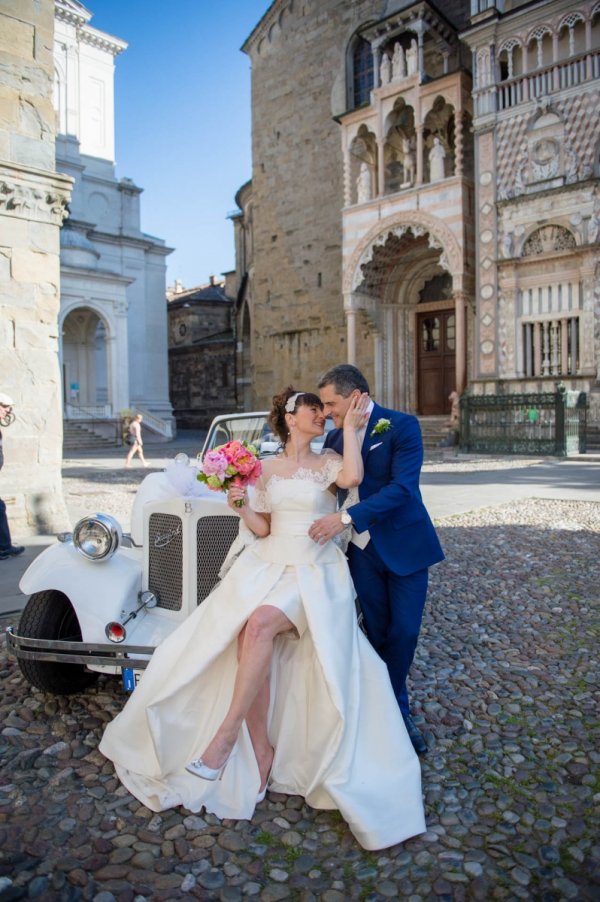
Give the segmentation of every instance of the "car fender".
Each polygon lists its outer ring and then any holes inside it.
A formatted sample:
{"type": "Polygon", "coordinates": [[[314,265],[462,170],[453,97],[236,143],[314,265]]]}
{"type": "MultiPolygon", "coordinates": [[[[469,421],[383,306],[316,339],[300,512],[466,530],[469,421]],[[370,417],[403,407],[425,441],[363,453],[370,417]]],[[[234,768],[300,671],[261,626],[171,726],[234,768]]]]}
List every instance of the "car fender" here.
{"type": "Polygon", "coordinates": [[[96,642],[105,640],[104,628],[109,621],[121,619],[121,612],[136,609],[138,601],[138,593],[142,587],[142,555],[139,549],[120,548],[108,561],[90,561],[80,554],[70,541],[51,546],[35,558],[23,575],[19,584],[21,591],[27,595],[46,590],[55,590],[63,593],[69,598],[78,618],[84,642],[96,642]]]}

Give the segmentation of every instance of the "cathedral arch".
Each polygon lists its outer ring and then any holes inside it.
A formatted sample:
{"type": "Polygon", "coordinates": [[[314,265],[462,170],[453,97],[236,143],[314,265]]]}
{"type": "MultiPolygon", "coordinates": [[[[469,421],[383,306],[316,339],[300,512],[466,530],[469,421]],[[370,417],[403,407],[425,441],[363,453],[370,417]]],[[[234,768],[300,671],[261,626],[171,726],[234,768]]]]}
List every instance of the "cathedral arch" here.
{"type": "Polygon", "coordinates": [[[398,98],[395,102],[392,110],[385,119],[384,128],[385,143],[384,148],[384,166],[385,170],[384,189],[385,193],[393,193],[413,185],[415,181],[416,172],[415,155],[416,141],[415,118],[413,107],[406,104],[404,98],[398,98]]]}
{"type": "Polygon", "coordinates": [[[499,77],[501,81],[509,80],[523,74],[523,47],[521,41],[516,38],[510,38],[501,45],[498,55],[499,77]]]}
{"type": "Polygon", "coordinates": [[[529,257],[554,253],[574,249],[577,245],[576,237],[571,231],[562,225],[554,224],[548,224],[535,228],[526,236],[522,246],[521,257],[529,257]]]}
{"type": "Polygon", "coordinates": [[[556,29],[558,38],[557,45],[558,59],[565,59],[585,52],[585,21],[583,15],[579,12],[571,12],[563,18],[556,29]]]}
{"type": "Polygon", "coordinates": [[[455,111],[453,106],[447,102],[443,96],[438,95],[434,100],[424,119],[423,138],[424,152],[425,156],[423,170],[427,175],[427,181],[432,181],[453,175],[455,170],[455,111]],[[434,163],[434,156],[438,156],[438,161],[434,163]]]}
{"type": "Polygon", "coordinates": [[[346,269],[343,282],[343,292],[348,294],[357,289],[362,279],[362,267],[369,263],[373,256],[376,246],[385,244],[390,233],[400,236],[410,229],[413,235],[420,236],[427,234],[429,246],[441,250],[440,267],[450,272],[457,288],[462,288],[463,258],[460,246],[455,236],[443,222],[426,213],[419,211],[406,211],[386,218],[373,226],[356,246],[346,269]]]}
{"type": "Polygon", "coordinates": [[[67,418],[92,417],[109,417],[113,415],[112,404],[111,377],[115,362],[110,359],[109,351],[114,330],[105,312],[93,303],[74,302],[61,310],[60,323],[60,353],[64,403],[67,418]]]}
{"type": "Polygon", "coordinates": [[[349,160],[351,191],[351,203],[360,203],[368,201],[375,196],[378,176],[377,163],[377,143],[375,134],[363,123],[350,144],[349,160]]]}
{"type": "Polygon", "coordinates": [[[553,33],[549,26],[545,25],[539,25],[530,33],[525,43],[528,49],[534,43],[536,53],[534,66],[529,68],[541,68],[546,65],[550,65],[553,61],[553,33]]]}

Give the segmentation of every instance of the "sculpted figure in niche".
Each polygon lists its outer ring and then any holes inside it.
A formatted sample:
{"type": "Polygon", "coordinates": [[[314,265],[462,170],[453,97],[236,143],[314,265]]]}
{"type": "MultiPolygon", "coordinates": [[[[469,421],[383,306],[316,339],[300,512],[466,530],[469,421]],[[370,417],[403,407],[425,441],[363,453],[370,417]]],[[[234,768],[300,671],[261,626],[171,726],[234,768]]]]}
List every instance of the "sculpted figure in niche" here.
{"type": "Polygon", "coordinates": [[[371,199],[372,193],[371,178],[371,174],[367,163],[363,161],[361,164],[359,174],[357,178],[357,197],[358,203],[363,203],[371,199]]]}
{"type": "Polygon", "coordinates": [[[396,42],[394,46],[394,51],[392,59],[392,80],[395,81],[405,78],[407,73],[406,66],[406,62],[403,48],[399,42],[396,42]]]}
{"type": "Polygon", "coordinates": [[[418,54],[417,41],[413,38],[409,47],[406,51],[406,58],[407,72],[408,76],[414,75],[417,73],[418,63],[418,54]]]}
{"type": "Polygon", "coordinates": [[[388,54],[384,53],[381,60],[380,67],[380,84],[384,86],[390,83],[391,77],[391,62],[390,58],[388,54]]]}
{"type": "Polygon", "coordinates": [[[504,258],[509,259],[513,256],[513,232],[507,232],[504,236],[502,242],[502,246],[503,254],[504,258]]]}
{"type": "Polygon", "coordinates": [[[436,181],[445,178],[445,165],[444,163],[446,152],[440,138],[436,135],[433,140],[433,144],[429,152],[430,181],[436,181]]]}
{"type": "Polygon", "coordinates": [[[410,142],[406,137],[402,137],[402,160],[404,172],[403,187],[411,186],[415,180],[415,155],[410,142]]]}

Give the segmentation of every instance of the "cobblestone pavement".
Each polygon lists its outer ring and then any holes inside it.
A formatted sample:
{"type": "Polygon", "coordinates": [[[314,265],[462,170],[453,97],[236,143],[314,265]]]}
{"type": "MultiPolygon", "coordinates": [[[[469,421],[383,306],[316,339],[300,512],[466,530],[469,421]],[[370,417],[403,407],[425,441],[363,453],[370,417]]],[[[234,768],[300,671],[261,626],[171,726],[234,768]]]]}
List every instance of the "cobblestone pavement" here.
{"type": "MultiPolygon", "coordinates": [[[[302,799],[269,793],[250,821],[224,821],[179,809],[154,815],[122,789],[97,747],[104,726],[127,700],[118,680],[106,678],[80,696],[59,699],[29,688],[13,659],[7,659],[4,634],[0,643],[0,902],[17,899],[113,902],[180,899],[341,902],[348,900],[486,900],[490,899],[595,900],[600,898],[598,607],[600,580],[600,507],[598,503],[530,500],[438,520],[448,560],[432,569],[429,601],[412,676],[414,712],[432,747],[422,764],[428,833],[377,854],[361,850],[338,813],[311,810],[302,799]]],[[[115,491],[114,471],[108,511],[126,517],[141,470],[122,473],[121,491],[115,491]]],[[[96,490],[94,507],[108,508],[96,490]]],[[[88,490],[83,479],[67,491],[88,490]]]]}

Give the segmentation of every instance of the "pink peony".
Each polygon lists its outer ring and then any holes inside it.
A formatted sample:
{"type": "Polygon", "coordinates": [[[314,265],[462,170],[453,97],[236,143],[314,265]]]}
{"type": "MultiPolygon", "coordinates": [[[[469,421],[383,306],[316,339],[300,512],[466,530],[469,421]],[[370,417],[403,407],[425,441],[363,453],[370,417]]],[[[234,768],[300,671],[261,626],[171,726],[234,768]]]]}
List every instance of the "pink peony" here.
{"type": "Polygon", "coordinates": [[[225,454],[222,453],[221,449],[215,449],[207,452],[202,461],[202,471],[208,476],[218,476],[222,482],[225,478],[229,462],[225,454]]]}

